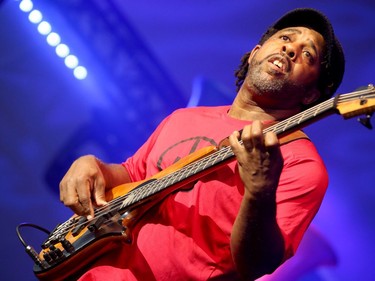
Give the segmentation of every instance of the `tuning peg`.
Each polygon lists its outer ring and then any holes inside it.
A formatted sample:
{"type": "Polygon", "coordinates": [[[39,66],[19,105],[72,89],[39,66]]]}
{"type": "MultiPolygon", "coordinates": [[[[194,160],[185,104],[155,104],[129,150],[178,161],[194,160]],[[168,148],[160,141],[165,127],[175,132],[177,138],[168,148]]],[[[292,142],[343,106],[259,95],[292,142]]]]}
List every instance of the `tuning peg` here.
{"type": "Polygon", "coordinates": [[[366,127],[366,128],[371,129],[373,128],[371,122],[371,120],[370,120],[372,116],[372,114],[367,114],[365,117],[359,118],[358,119],[359,122],[366,127]]]}

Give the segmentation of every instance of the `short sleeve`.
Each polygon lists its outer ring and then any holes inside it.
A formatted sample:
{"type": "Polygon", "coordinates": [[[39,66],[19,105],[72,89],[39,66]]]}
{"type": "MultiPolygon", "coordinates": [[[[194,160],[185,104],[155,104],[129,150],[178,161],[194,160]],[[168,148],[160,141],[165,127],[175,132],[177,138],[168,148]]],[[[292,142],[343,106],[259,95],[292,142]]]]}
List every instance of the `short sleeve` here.
{"type": "Polygon", "coordinates": [[[328,174],[325,166],[314,145],[307,139],[293,141],[281,147],[284,158],[284,167],[280,179],[277,194],[277,220],[284,237],[286,253],[285,256],[286,259],[294,254],[305,232],[318,211],[320,207],[328,185],[328,174]]]}
{"type": "Polygon", "coordinates": [[[169,116],[162,121],[146,141],[135,153],[135,154],[130,157],[124,162],[122,164],[127,170],[129,174],[132,181],[133,182],[142,180],[146,178],[148,173],[147,170],[151,168],[148,165],[148,157],[153,148],[153,147],[163,128],[168,121],[169,116]]]}

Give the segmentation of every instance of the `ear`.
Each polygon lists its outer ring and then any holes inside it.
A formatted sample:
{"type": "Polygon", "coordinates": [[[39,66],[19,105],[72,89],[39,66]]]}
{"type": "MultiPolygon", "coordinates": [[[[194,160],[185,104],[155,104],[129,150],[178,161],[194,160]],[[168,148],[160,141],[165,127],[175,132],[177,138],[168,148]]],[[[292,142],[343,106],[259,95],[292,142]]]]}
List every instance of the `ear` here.
{"type": "Polygon", "coordinates": [[[252,50],[250,53],[248,60],[249,65],[250,63],[250,62],[254,56],[256,52],[260,49],[261,45],[256,45],[252,50]]]}
{"type": "Polygon", "coordinates": [[[314,102],[319,99],[319,98],[321,94],[319,90],[315,88],[307,92],[307,94],[303,97],[302,102],[303,105],[308,105],[314,102]]]}

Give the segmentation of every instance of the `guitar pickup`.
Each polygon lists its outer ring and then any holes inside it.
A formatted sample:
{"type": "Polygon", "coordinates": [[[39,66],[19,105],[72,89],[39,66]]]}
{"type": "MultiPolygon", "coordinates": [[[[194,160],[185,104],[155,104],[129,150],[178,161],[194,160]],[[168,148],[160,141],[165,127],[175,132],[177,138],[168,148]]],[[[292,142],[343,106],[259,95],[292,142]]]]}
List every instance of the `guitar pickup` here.
{"type": "Polygon", "coordinates": [[[101,226],[101,225],[108,219],[104,217],[106,216],[99,216],[99,217],[94,219],[88,226],[88,228],[90,232],[94,232],[98,230],[101,226]]]}
{"type": "Polygon", "coordinates": [[[73,237],[77,236],[86,226],[87,225],[86,222],[88,221],[86,217],[82,216],[76,221],[76,225],[72,231],[72,233],[73,237]]]}

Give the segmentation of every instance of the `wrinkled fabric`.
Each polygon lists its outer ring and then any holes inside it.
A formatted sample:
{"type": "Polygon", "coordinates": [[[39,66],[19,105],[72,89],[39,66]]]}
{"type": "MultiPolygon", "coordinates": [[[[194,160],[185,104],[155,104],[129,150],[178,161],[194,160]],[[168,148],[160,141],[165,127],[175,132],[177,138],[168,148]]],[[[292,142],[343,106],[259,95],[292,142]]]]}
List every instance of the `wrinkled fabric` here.
{"type": "MultiPolygon", "coordinates": [[[[80,280],[235,280],[239,280],[231,257],[230,244],[231,231],[244,191],[238,172],[237,164],[234,158],[228,164],[200,178],[183,189],[173,192],[155,206],[149,209],[132,230],[133,238],[132,244],[125,244],[106,254],[96,261],[80,280]]],[[[173,113],[162,122],[142,147],[131,157],[123,163],[134,182],[148,178],[203,147],[216,146],[235,130],[239,130],[251,122],[230,118],[227,114],[230,106],[204,107],[180,109],[173,113]]],[[[328,184],[327,171],[314,145],[308,139],[300,139],[281,146],[284,164],[277,192],[277,221],[285,239],[285,260],[294,254],[306,230],[319,208],[328,184]]]]}

